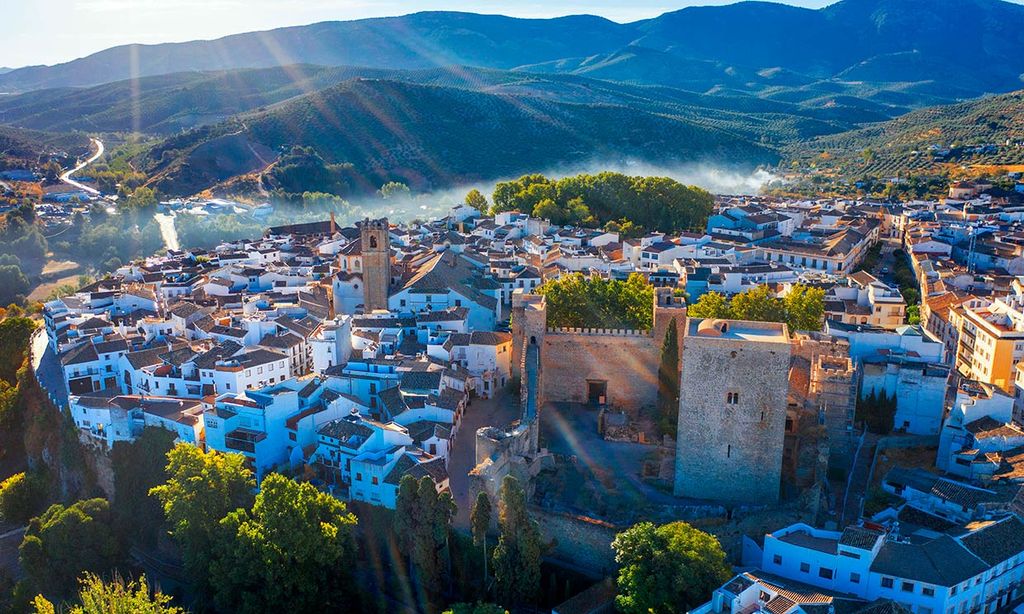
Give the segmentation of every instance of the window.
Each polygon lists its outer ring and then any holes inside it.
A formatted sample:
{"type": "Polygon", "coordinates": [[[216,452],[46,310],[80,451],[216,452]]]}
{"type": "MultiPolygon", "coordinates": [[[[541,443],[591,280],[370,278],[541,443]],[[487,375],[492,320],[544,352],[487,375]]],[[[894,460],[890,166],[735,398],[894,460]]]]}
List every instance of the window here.
{"type": "Polygon", "coordinates": [[[855,584],[859,584],[861,579],[861,577],[859,573],[855,572],[851,572],[850,575],[850,582],[855,584]]]}
{"type": "Polygon", "coordinates": [[[293,441],[296,441],[296,433],[292,432],[289,432],[289,439],[293,441]]]}
{"type": "Polygon", "coordinates": [[[362,474],[359,472],[357,472],[356,475],[356,481],[362,481],[362,474]]]}
{"type": "Polygon", "coordinates": [[[803,573],[809,573],[810,569],[809,563],[804,562],[800,562],[800,571],[803,573]]]}
{"type": "Polygon", "coordinates": [[[728,392],[727,395],[726,403],[730,405],[737,405],[739,401],[739,392],[728,392]]]}
{"type": "Polygon", "coordinates": [[[914,593],[914,585],[912,582],[908,582],[904,581],[901,585],[901,590],[905,592],[914,593]]]}
{"type": "Polygon", "coordinates": [[[934,596],[935,592],[933,588],[929,587],[923,587],[922,590],[922,594],[925,596],[930,597],[934,596]]]}
{"type": "Polygon", "coordinates": [[[781,565],[782,563],[782,557],[777,554],[773,556],[773,564],[777,565],[781,565]]]}
{"type": "Polygon", "coordinates": [[[374,476],[371,478],[372,484],[373,485],[378,485],[378,477],[374,476]]]}
{"type": "Polygon", "coordinates": [[[881,587],[886,588],[892,589],[894,585],[894,578],[884,577],[881,580],[881,587]]]}
{"type": "Polygon", "coordinates": [[[834,576],[834,570],[827,568],[821,567],[823,568],[819,568],[819,577],[826,579],[832,579],[834,576]]]}

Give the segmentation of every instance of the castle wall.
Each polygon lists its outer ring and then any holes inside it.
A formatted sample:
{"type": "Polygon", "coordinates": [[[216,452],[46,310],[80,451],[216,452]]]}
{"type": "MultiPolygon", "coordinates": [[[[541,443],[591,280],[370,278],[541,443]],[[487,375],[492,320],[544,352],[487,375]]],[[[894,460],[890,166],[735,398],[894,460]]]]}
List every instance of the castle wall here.
{"type": "MultiPolygon", "coordinates": [[[[676,464],[675,495],[735,503],[775,504],[778,500],[784,447],[790,353],[789,343],[784,326],[776,341],[754,340],[730,336],[706,337],[691,333],[699,326],[699,321],[691,321],[683,345],[676,464]],[[738,402],[728,402],[729,395],[738,394],[738,402]]],[[[749,327],[759,327],[760,323],[740,323],[749,327]]]]}
{"type": "Polygon", "coordinates": [[[607,404],[628,409],[655,405],[657,400],[657,370],[660,359],[661,341],[646,333],[633,331],[595,332],[583,332],[592,329],[553,329],[544,334],[542,351],[544,398],[546,402],[565,402],[588,403],[588,381],[607,381],[607,404]]]}

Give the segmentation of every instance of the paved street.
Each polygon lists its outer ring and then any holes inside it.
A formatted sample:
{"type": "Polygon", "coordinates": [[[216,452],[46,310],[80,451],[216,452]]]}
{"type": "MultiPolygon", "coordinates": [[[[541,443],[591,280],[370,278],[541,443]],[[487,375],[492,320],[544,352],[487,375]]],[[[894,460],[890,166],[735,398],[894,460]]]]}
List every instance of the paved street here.
{"type": "Polygon", "coordinates": [[[475,446],[476,430],[486,426],[504,426],[519,418],[516,397],[504,391],[500,396],[490,399],[473,399],[464,416],[449,461],[450,488],[459,509],[455,524],[459,528],[468,528],[470,509],[473,503],[470,499],[468,473],[475,465],[475,446]]]}
{"type": "Polygon", "coordinates": [[[52,348],[47,342],[48,340],[44,330],[40,329],[33,336],[31,348],[32,352],[32,366],[40,383],[49,393],[57,398],[58,403],[62,406],[66,404],[68,396],[58,358],[52,348]]]}

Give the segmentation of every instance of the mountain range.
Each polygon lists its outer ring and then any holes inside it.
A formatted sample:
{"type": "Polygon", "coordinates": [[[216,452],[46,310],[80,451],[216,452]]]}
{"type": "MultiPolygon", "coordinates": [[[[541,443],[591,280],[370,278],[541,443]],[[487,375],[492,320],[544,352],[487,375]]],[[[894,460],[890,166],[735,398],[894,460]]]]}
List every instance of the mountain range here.
{"type": "Polygon", "coordinates": [[[1024,67],[1024,6],[996,0],[844,0],[816,11],[768,2],[745,2],[724,6],[688,8],[624,25],[594,16],[574,16],[551,19],[527,19],[453,12],[426,12],[397,17],[330,22],[235,35],[209,41],[119,46],[62,64],[21,68],[0,76],[0,88],[12,91],[101,84],[138,77],[198,70],[218,70],[303,64],[415,70],[454,65],[577,73],[594,77],[675,86],[696,83],[758,87],[805,85],[817,80],[936,83],[952,95],[1017,90],[1024,67]]]}
{"type": "Polygon", "coordinates": [[[292,145],[310,145],[329,163],[351,163],[369,186],[396,179],[424,189],[593,161],[710,162],[748,168],[798,156],[800,148],[862,144],[870,133],[888,134],[882,126],[917,110],[1019,89],[1024,68],[1024,6],[996,0],[843,0],[818,11],[765,2],[688,8],[625,25],[589,15],[537,20],[452,12],[428,12],[397,17],[314,24],[184,43],[118,46],[65,64],[0,71],[0,105],[0,122],[25,133],[137,133],[149,140],[133,152],[132,164],[152,176],[152,184],[169,194],[187,194],[265,167],[292,145]]]}

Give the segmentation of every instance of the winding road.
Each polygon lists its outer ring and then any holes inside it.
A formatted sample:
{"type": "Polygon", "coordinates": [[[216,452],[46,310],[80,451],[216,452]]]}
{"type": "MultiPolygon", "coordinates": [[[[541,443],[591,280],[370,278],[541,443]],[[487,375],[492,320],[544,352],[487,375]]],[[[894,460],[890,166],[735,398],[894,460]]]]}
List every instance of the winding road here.
{"type": "Polygon", "coordinates": [[[91,138],[90,140],[97,150],[92,156],[81,162],[75,167],[63,173],[60,177],[61,181],[94,195],[101,196],[99,190],[76,181],[71,176],[83,169],[101,157],[104,152],[104,145],[99,139],[91,138]]]}

